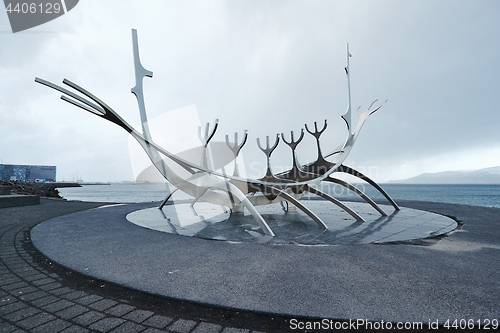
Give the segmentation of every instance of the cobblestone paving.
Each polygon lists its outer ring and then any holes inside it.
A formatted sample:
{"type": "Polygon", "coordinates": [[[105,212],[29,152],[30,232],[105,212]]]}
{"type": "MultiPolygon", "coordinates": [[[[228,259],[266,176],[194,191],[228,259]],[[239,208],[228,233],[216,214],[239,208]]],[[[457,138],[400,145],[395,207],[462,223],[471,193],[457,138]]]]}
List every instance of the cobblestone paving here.
{"type": "Polygon", "coordinates": [[[34,249],[29,238],[29,232],[36,224],[53,217],[99,206],[95,203],[71,202],[42,199],[40,205],[0,209],[0,332],[46,332],[50,333],[63,332],[178,332],[182,333],[193,332],[199,333],[220,332],[226,333],[275,332],[286,331],[287,322],[286,318],[217,309],[195,304],[156,297],[84,277],[53,264],[34,249]]]}

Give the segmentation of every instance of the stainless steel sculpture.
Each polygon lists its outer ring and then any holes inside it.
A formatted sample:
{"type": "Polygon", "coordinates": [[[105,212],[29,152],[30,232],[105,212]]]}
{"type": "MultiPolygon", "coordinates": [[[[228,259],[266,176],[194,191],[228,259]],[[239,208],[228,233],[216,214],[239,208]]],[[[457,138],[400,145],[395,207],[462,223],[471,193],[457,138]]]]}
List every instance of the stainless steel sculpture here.
{"type": "MultiPolygon", "coordinates": [[[[63,100],[120,126],[136,139],[146,152],[153,164],[167,181],[193,198],[192,206],[199,200],[228,207],[241,211],[245,206],[266,235],[274,236],[273,232],[254,206],[284,201],[297,207],[317,223],[320,228],[328,229],[326,224],[299,200],[304,193],[308,192],[319,196],[342,208],[358,221],[365,221],[362,217],[343,203],[316,188],[321,182],[329,182],[341,185],[353,191],[371,205],[383,216],[388,216],[378,205],[355,186],[334,177],[335,173],[346,173],[352,175],[369,183],[385,196],[395,209],[399,210],[398,206],[382,188],[365,175],[343,164],[354,144],[366,119],[372,114],[381,108],[384,103],[372,109],[375,100],[366,112],[360,112],[358,107],[359,120],[353,131],[351,119],[351,103],[349,62],[350,52],[347,44],[347,64],[345,68],[347,77],[348,97],[348,110],[342,117],[346,124],[348,133],[345,142],[327,154],[323,155],[320,143],[320,137],[327,127],[326,119],[320,131],[314,121],[314,130],[305,125],[306,131],[315,138],[317,147],[317,157],[314,162],[302,165],[297,161],[296,148],[305,136],[303,128],[297,140],[292,130],[289,142],[281,132],[281,139],[290,147],[293,159],[293,165],[290,170],[274,175],[271,168],[271,156],[281,140],[279,134],[273,140],[267,135],[264,146],[257,137],[258,146],[266,156],[267,167],[265,176],[259,179],[248,179],[240,176],[236,159],[247,140],[248,134],[245,130],[243,139],[238,142],[238,133],[234,133],[234,142],[230,142],[229,136],[225,135],[225,143],[234,156],[234,168],[232,176],[220,171],[221,165],[213,165],[208,149],[218,127],[218,119],[211,129],[208,123],[203,134],[200,126],[198,133],[202,146],[201,161],[191,161],[172,153],[155,143],[149,131],[143,93],[143,77],[152,77],[153,73],[145,69],[140,62],[136,29],[132,31],[136,84],[131,90],[137,99],[142,125],[142,134],[132,127],[110,107],[98,98],[78,85],[66,79],[62,82],[81,95],[39,78],[34,81],[62,92],[63,100]]],[[[160,210],[169,199],[170,194],[160,205],[160,210]]]]}

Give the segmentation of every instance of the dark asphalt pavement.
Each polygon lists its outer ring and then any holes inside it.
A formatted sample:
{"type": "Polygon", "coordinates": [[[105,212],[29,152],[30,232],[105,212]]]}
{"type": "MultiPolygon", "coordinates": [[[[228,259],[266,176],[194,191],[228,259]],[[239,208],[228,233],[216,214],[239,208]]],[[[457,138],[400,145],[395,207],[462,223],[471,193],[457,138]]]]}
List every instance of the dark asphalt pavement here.
{"type": "MultiPolygon", "coordinates": [[[[113,332],[270,332],[291,331],[290,320],[300,314],[314,318],[332,318],[337,321],[360,318],[390,321],[407,320],[427,322],[438,319],[442,325],[446,319],[498,320],[500,312],[500,274],[498,269],[500,244],[500,209],[424,202],[397,202],[404,206],[453,216],[464,223],[461,229],[442,239],[391,245],[348,245],[324,247],[274,246],[259,244],[231,244],[165,234],[137,227],[122,220],[131,206],[116,206],[112,218],[98,219],[106,209],[87,210],[100,204],[43,200],[39,206],[0,209],[0,332],[83,332],[90,331],[113,332]],[[54,253],[58,260],[83,266],[74,268],[99,279],[79,274],[53,263],[33,248],[29,231],[43,220],[84,210],[73,215],[71,221],[87,221],[86,227],[67,224],[68,238],[59,239],[49,232],[43,235],[53,238],[54,242],[45,242],[49,249],[72,244],[64,252],[54,253]],[[125,285],[146,291],[135,291],[119,285],[125,285]],[[91,240],[93,246],[82,247],[91,240]],[[176,298],[191,299],[187,303],[176,298]],[[159,262],[168,266],[153,266],[159,262]],[[156,247],[160,254],[152,252],[156,247]],[[276,314],[260,314],[271,311],[276,314]]],[[[65,218],[58,217],[50,225],[55,226],[65,218]]]]}

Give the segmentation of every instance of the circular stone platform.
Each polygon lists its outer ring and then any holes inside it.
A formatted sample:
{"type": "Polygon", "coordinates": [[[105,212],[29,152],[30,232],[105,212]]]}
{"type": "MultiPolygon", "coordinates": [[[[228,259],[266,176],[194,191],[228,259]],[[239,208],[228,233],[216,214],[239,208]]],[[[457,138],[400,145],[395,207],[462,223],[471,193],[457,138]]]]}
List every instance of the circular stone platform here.
{"type": "Polygon", "coordinates": [[[396,210],[391,206],[380,205],[389,216],[383,216],[367,203],[348,203],[349,206],[366,220],[358,221],[340,208],[327,201],[319,200],[305,200],[301,201],[329,226],[327,230],[322,229],[309,217],[299,209],[285,211],[279,203],[265,206],[259,206],[258,210],[276,235],[272,237],[264,235],[258,224],[249,213],[232,213],[228,208],[201,202],[192,207],[188,203],[164,206],[163,210],[153,207],[135,211],[127,215],[127,220],[139,226],[159,231],[186,236],[192,236],[206,239],[281,244],[319,245],[385,243],[422,239],[448,233],[457,227],[457,223],[449,217],[425,211],[407,208],[396,210]]]}
{"type": "MultiPolygon", "coordinates": [[[[444,204],[424,203],[417,207],[457,216],[467,220],[469,228],[457,231],[442,239],[435,238],[425,246],[414,246],[400,241],[389,245],[363,244],[316,245],[312,246],[235,241],[217,241],[168,233],[137,226],[125,219],[130,213],[150,208],[158,209],[156,203],[105,206],[58,217],[41,223],[31,230],[31,239],[35,247],[52,261],[78,272],[94,278],[156,295],[225,308],[300,317],[329,318],[336,319],[363,318],[368,320],[407,321],[447,320],[451,318],[498,318],[500,272],[495,265],[499,250],[498,209],[493,209],[444,204]]],[[[394,218],[377,224],[371,229],[372,234],[389,226],[394,218]]],[[[404,208],[396,216],[406,211],[416,214],[421,211],[404,208]]],[[[303,223],[317,229],[316,223],[309,220],[303,223]]],[[[350,215],[348,224],[354,224],[350,215]]]]}

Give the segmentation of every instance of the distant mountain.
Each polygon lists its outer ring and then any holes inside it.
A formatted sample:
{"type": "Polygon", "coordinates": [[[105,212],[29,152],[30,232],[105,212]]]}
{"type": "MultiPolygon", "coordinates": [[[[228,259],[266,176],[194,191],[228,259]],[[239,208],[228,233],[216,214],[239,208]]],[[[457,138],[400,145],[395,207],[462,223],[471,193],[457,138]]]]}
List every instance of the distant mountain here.
{"type": "Polygon", "coordinates": [[[434,173],[424,173],[415,177],[402,180],[392,180],[388,183],[421,184],[500,184],[500,166],[476,170],[449,171],[434,173]]]}

